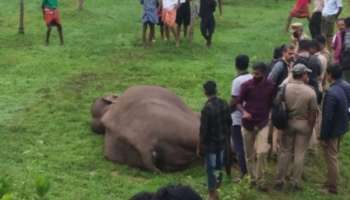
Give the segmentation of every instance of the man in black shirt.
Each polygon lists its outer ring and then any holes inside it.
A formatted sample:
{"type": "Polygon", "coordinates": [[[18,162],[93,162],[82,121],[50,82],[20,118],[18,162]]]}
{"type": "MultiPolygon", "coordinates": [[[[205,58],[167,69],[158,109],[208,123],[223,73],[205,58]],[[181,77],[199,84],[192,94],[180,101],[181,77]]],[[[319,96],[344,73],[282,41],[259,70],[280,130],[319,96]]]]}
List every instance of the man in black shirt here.
{"type": "MultiPolygon", "coordinates": [[[[216,0],[200,0],[200,8],[199,15],[201,19],[200,29],[201,29],[202,36],[205,38],[207,47],[210,47],[211,45],[212,40],[212,36],[215,30],[215,20],[214,13],[217,5],[216,0]]],[[[221,0],[219,0],[219,4],[220,10],[221,12],[221,0]]]]}
{"type": "Polygon", "coordinates": [[[208,100],[204,106],[201,113],[200,136],[200,140],[199,151],[205,156],[208,179],[209,200],[214,200],[218,199],[218,194],[216,190],[219,186],[221,182],[222,178],[222,174],[221,170],[223,165],[223,160],[225,144],[225,139],[229,138],[230,132],[230,128],[232,121],[229,108],[226,102],[215,95],[217,94],[216,83],[213,81],[207,81],[203,86],[205,95],[207,96],[208,100]]]}

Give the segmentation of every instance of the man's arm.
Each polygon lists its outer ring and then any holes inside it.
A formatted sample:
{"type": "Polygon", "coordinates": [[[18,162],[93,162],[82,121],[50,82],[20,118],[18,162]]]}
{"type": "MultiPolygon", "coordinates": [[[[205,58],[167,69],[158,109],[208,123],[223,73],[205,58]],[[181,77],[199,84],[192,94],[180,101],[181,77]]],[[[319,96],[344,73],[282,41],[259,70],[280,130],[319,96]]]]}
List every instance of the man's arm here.
{"type": "Polygon", "coordinates": [[[336,2],[339,9],[337,14],[336,15],[337,19],[338,18],[342,11],[342,6],[343,8],[342,1],[343,0],[337,0],[336,2]]]}
{"type": "Polygon", "coordinates": [[[279,61],[272,67],[272,69],[268,76],[268,79],[272,81],[276,84],[277,84],[277,82],[281,73],[283,72],[283,63],[279,61]]]}
{"type": "Polygon", "coordinates": [[[308,118],[309,124],[312,127],[316,126],[315,125],[319,109],[318,106],[316,93],[314,93],[314,94],[310,100],[309,105],[310,112],[309,113],[309,120],[308,118]]]}
{"type": "Polygon", "coordinates": [[[163,0],[159,0],[159,8],[162,9],[163,9],[163,0]]]}
{"type": "Polygon", "coordinates": [[[232,122],[231,114],[230,110],[231,110],[225,101],[225,106],[226,110],[225,108],[225,114],[226,122],[229,128],[230,126],[231,128],[232,122]]]}
{"type": "Polygon", "coordinates": [[[324,99],[323,110],[323,111],[321,112],[326,113],[322,115],[322,121],[321,130],[320,139],[323,140],[327,139],[331,131],[331,126],[329,126],[333,123],[332,120],[334,117],[334,109],[336,105],[336,99],[332,95],[327,92],[324,99]]]}
{"type": "Polygon", "coordinates": [[[230,107],[231,111],[233,111],[237,109],[236,107],[237,105],[237,96],[232,96],[231,99],[230,103],[230,107]]]}
{"type": "Polygon", "coordinates": [[[243,102],[246,100],[247,92],[247,88],[245,84],[243,84],[241,88],[240,96],[239,97],[237,101],[237,106],[236,106],[239,111],[243,114],[242,118],[247,119],[252,119],[252,117],[250,113],[245,110],[243,106],[243,102]]]}
{"type": "Polygon", "coordinates": [[[206,107],[205,106],[201,112],[200,123],[200,127],[199,142],[197,146],[197,154],[199,155],[203,155],[203,150],[206,143],[208,131],[208,121],[209,123],[208,114],[208,108],[206,107]]]}
{"type": "Polygon", "coordinates": [[[337,14],[336,15],[337,19],[338,18],[342,11],[342,7],[339,7],[339,10],[337,14]]]}
{"type": "Polygon", "coordinates": [[[229,104],[231,111],[232,111],[236,110],[237,100],[238,96],[239,96],[241,84],[239,84],[236,80],[236,79],[232,81],[231,98],[230,104],[229,104]]]}

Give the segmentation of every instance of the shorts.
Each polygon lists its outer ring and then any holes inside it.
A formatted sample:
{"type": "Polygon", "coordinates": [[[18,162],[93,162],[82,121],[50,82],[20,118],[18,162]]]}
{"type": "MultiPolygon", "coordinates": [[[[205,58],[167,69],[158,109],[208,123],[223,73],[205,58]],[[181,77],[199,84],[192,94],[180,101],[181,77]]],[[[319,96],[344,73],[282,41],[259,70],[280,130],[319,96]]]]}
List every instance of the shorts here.
{"type": "Polygon", "coordinates": [[[60,17],[60,13],[58,9],[56,9],[44,8],[44,18],[45,22],[48,26],[51,25],[59,25],[61,24],[60,17]]]}
{"type": "Polygon", "coordinates": [[[188,0],[186,2],[181,4],[179,8],[177,9],[176,22],[178,25],[182,25],[187,26],[190,24],[191,20],[191,13],[190,4],[188,0]]]}
{"type": "Polygon", "coordinates": [[[337,19],[336,15],[333,15],[329,16],[322,16],[321,26],[321,30],[322,34],[328,38],[333,37],[334,33],[334,29],[335,23],[337,19]]]}
{"type": "Polygon", "coordinates": [[[143,23],[144,25],[153,26],[155,25],[153,22],[147,21],[143,23]]]}
{"type": "Polygon", "coordinates": [[[172,9],[168,10],[167,9],[163,9],[162,14],[162,20],[165,25],[170,27],[174,27],[176,22],[176,9],[172,9]]]}

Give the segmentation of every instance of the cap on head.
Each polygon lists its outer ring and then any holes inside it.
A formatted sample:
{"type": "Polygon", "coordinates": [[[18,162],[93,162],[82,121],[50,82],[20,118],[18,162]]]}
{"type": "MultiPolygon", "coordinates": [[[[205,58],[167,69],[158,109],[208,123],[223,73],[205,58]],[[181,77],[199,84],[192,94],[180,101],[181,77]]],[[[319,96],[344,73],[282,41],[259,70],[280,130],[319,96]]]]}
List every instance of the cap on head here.
{"type": "Polygon", "coordinates": [[[296,30],[304,29],[303,28],[303,24],[298,22],[296,23],[294,23],[290,25],[290,28],[295,31],[296,30]]]}
{"type": "Polygon", "coordinates": [[[294,75],[300,75],[306,73],[311,73],[312,71],[312,70],[308,68],[303,64],[299,63],[300,64],[296,64],[292,69],[293,76],[294,75]]]}

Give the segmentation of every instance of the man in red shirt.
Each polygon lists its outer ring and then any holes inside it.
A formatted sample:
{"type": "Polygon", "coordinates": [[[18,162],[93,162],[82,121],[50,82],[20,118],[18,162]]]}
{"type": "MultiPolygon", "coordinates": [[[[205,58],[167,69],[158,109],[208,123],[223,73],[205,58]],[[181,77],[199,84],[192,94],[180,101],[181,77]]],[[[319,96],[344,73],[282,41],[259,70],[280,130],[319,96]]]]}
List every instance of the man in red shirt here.
{"type": "Polygon", "coordinates": [[[245,146],[248,172],[252,179],[252,185],[257,184],[257,188],[263,191],[267,191],[266,182],[265,183],[264,173],[267,161],[267,156],[270,146],[268,142],[269,128],[268,124],[270,111],[276,91],[274,83],[266,78],[267,65],[263,63],[258,63],[253,66],[253,79],[246,82],[241,86],[241,92],[238,99],[237,109],[239,109],[243,114],[242,119],[244,146],[245,146]]]}
{"type": "Polygon", "coordinates": [[[312,1],[310,0],[297,0],[296,3],[291,11],[287,20],[286,27],[285,29],[287,33],[288,32],[290,24],[291,24],[293,18],[307,18],[310,22],[309,4],[312,1]]]}

